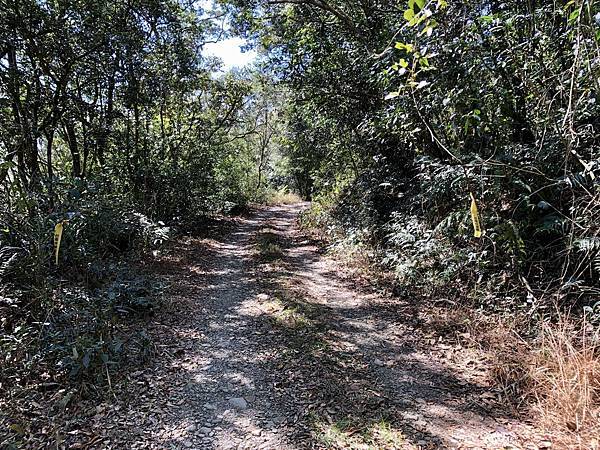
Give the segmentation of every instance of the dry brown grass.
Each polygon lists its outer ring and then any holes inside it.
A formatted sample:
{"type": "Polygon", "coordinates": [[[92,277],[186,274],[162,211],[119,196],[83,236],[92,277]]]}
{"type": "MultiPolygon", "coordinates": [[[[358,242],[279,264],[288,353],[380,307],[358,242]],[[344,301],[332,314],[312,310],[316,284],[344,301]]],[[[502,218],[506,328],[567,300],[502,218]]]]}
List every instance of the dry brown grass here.
{"type": "Polygon", "coordinates": [[[294,204],[302,202],[302,200],[297,194],[293,193],[283,190],[278,190],[271,193],[268,197],[266,201],[266,205],[285,205],[294,204]]]}
{"type": "Polygon", "coordinates": [[[598,333],[585,323],[577,324],[564,318],[556,325],[543,327],[539,344],[532,352],[531,377],[533,384],[533,390],[536,400],[535,409],[539,415],[541,423],[546,429],[560,431],[573,438],[571,445],[577,444],[579,448],[597,448],[598,443],[597,439],[600,435],[600,362],[598,333]]]}
{"type": "Polygon", "coordinates": [[[538,338],[531,342],[522,341],[510,326],[503,325],[489,329],[486,334],[487,346],[494,359],[490,372],[492,382],[503,391],[505,401],[522,412],[525,405],[533,414],[536,424],[552,436],[555,448],[582,449],[598,449],[600,433],[600,352],[598,330],[594,331],[591,326],[564,317],[553,325],[543,324],[538,338]]]}
{"type": "Polygon", "coordinates": [[[517,330],[517,323],[510,318],[491,320],[479,323],[474,333],[475,338],[481,342],[481,346],[490,356],[491,363],[488,375],[492,384],[500,390],[502,402],[509,407],[513,407],[515,414],[523,410],[524,404],[530,404],[532,397],[532,381],[530,375],[530,369],[532,365],[532,356],[530,344],[519,337],[517,330]]]}

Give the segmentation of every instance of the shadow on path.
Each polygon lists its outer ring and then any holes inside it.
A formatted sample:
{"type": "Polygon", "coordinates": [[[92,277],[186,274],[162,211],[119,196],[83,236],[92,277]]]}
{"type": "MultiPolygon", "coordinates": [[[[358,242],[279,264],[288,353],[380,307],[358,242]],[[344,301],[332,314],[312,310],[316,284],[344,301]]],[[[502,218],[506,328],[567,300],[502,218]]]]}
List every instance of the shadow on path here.
{"type": "Polygon", "coordinates": [[[505,412],[489,406],[489,392],[475,366],[468,372],[444,358],[444,347],[424,341],[413,304],[396,300],[392,308],[389,299],[348,286],[334,261],[319,254],[318,248],[298,231],[295,218],[304,205],[265,208],[243,221],[233,233],[221,238],[184,241],[159,263],[156,273],[171,282],[169,308],[161,313],[161,321],[150,330],[159,352],[151,367],[131,375],[118,403],[96,425],[107,437],[98,444],[103,448],[293,449],[318,448],[496,448],[520,444],[519,433],[523,426],[505,412]],[[281,250],[265,258],[258,254],[260,234],[268,233],[274,248],[281,250]]]}

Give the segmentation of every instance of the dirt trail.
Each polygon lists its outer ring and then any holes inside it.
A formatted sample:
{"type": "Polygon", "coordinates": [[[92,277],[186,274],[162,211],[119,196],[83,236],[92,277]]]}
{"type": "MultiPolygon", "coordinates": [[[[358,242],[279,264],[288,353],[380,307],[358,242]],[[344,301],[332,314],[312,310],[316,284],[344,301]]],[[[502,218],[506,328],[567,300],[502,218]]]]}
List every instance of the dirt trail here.
{"type": "Polygon", "coordinates": [[[292,449],[317,448],[522,448],[527,442],[521,437],[532,434],[529,428],[495,407],[484,377],[485,360],[473,352],[429,340],[420,327],[419,313],[412,302],[399,300],[352,285],[335,261],[327,257],[297,229],[295,217],[304,205],[264,208],[223,238],[185,241],[161,261],[157,274],[170,282],[168,309],[160,312],[158,323],[148,330],[157,344],[152,366],[131,374],[126,389],[94,412],[95,445],[103,448],[292,449]],[[256,254],[261,245],[273,254],[263,257],[256,254]]]}

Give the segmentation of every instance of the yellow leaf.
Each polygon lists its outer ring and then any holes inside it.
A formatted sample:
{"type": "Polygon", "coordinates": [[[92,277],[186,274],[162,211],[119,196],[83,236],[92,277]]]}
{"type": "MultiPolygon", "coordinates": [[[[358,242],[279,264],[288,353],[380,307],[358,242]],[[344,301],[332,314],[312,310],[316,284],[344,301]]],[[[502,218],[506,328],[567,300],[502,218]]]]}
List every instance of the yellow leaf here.
{"type": "Polygon", "coordinates": [[[396,42],[395,47],[395,48],[400,50],[404,50],[408,53],[412,53],[414,51],[414,47],[411,43],[407,44],[400,42],[396,42]]]}
{"type": "Polygon", "coordinates": [[[470,208],[474,231],[474,237],[479,238],[482,236],[482,233],[480,217],[475,199],[473,193],[470,193],[471,201],[471,206],[470,208]]]}
{"type": "Polygon", "coordinates": [[[64,224],[64,220],[55,225],[54,236],[55,258],[55,265],[58,266],[58,262],[60,246],[61,242],[64,224]]]}

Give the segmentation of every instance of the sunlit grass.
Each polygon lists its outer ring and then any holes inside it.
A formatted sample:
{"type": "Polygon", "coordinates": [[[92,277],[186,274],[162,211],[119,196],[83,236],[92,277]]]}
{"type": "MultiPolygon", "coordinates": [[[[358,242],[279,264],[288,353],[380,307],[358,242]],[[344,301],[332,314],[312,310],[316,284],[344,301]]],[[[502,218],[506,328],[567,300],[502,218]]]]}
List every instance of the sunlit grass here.
{"type": "Polygon", "coordinates": [[[259,255],[262,259],[273,260],[278,259],[282,257],[284,253],[283,249],[280,244],[281,238],[277,234],[270,231],[261,231],[257,237],[257,248],[259,255]]]}
{"type": "Polygon", "coordinates": [[[274,322],[280,325],[290,328],[301,328],[308,327],[313,323],[301,310],[298,306],[292,306],[287,304],[278,297],[274,297],[263,305],[263,309],[269,314],[274,322]]]}
{"type": "Polygon", "coordinates": [[[269,205],[283,205],[300,203],[302,200],[297,194],[289,192],[284,189],[280,189],[282,190],[277,190],[270,193],[268,195],[266,202],[269,205]]]}
{"type": "Polygon", "coordinates": [[[365,424],[345,418],[332,423],[323,420],[316,415],[313,418],[313,427],[316,437],[325,447],[335,449],[359,449],[364,450],[387,449],[409,449],[414,448],[405,438],[401,432],[393,427],[390,423],[383,419],[365,424]]]}

